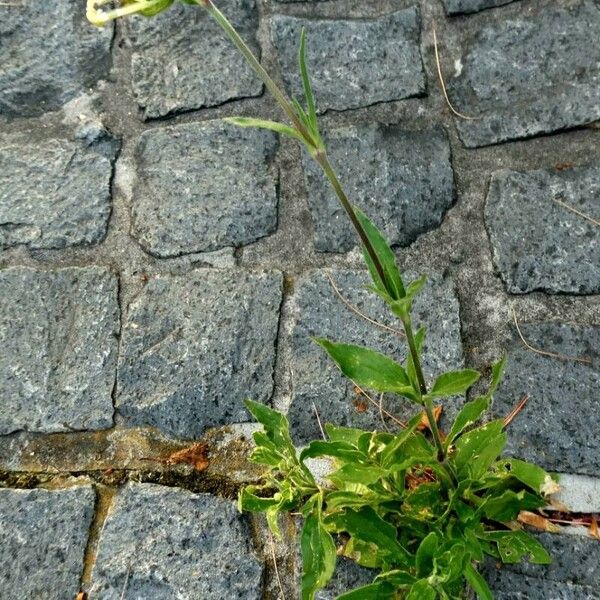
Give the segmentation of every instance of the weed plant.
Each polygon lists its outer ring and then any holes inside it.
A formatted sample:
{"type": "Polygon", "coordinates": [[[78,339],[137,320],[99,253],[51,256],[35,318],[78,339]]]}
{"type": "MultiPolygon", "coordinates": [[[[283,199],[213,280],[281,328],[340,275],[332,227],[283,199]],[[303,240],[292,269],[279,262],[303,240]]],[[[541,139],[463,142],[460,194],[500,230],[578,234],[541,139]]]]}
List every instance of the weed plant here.
{"type": "MultiPolygon", "coordinates": [[[[180,0],[206,9],[260,77],[290,123],[240,117],[227,120],[239,126],[266,128],[300,141],[328,178],[358,235],[372,282],[369,289],[384,301],[403,326],[409,351],[405,365],[369,348],[322,339],[314,339],[349,379],[362,388],[399,395],[414,402],[416,414],[399,433],[370,431],[325,424],[326,440],[315,440],[298,452],[290,436],[287,417],[261,403],[246,401],[246,407],[264,429],[254,434],[255,447],[250,460],[267,467],[263,484],[244,487],[239,496],[240,510],[264,513],[271,531],[279,537],[278,514],[297,512],[304,518],[300,539],[303,567],[301,586],[302,600],[312,600],[333,576],[338,553],[374,570],[372,583],[340,595],[337,600],[423,600],[464,598],[467,583],[482,600],[494,598],[478,567],[487,555],[506,564],[526,560],[543,565],[551,560],[547,552],[516,520],[521,510],[537,510],[546,504],[545,496],[558,490],[555,480],[540,467],[517,459],[501,457],[507,438],[502,419],[481,424],[506,367],[504,358],[494,364],[487,392],[464,404],[446,436],[440,430],[434,415],[434,401],[466,393],[480,378],[478,371],[466,369],[441,373],[429,388],[422,370],[422,350],[426,334],[425,328],[414,329],[411,314],[413,301],[425,283],[424,276],[408,283],[404,281],[389,244],[367,216],[350,203],[330,162],[319,130],[316,105],[306,64],[306,37],[303,30],[299,46],[299,65],[305,104],[287,97],[260,64],[228,20],[210,0],[180,0]],[[305,462],[318,457],[332,462],[325,482],[317,480],[305,462]]],[[[123,0],[117,9],[109,0],[88,0],[88,18],[96,25],[137,12],[150,17],[169,7],[176,0],[123,0]]]]}

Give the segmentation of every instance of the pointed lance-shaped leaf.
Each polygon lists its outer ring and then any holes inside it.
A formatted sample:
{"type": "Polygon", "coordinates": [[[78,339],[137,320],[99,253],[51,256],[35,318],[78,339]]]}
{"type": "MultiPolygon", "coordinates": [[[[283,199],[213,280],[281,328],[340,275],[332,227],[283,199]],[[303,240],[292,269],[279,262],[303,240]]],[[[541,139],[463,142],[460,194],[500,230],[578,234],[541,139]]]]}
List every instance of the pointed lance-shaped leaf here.
{"type": "Polygon", "coordinates": [[[304,140],[300,134],[291,126],[281,123],[273,121],[248,117],[229,117],[222,119],[226,122],[245,128],[258,128],[270,130],[293,138],[303,143],[304,143],[304,140]]]}
{"type": "Polygon", "coordinates": [[[454,371],[442,374],[435,381],[428,395],[433,398],[436,397],[445,397],[463,393],[479,379],[480,375],[477,371],[470,369],[463,369],[465,370],[454,371]]]}

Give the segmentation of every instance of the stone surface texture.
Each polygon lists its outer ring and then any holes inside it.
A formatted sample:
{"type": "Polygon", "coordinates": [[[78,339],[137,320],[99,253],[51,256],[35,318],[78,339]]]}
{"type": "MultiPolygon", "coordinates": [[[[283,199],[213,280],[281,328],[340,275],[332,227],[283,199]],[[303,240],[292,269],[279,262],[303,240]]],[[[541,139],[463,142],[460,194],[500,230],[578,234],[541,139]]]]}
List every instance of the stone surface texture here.
{"type": "Polygon", "coordinates": [[[224,598],[254,600],[260,597],[262,567],[250,548],[249,533],[244,517],[240,516],[234,502],[203,494],[193,494],[185,491],[147,484],[129,484],[117,495],[104,527],[93,574],[90,596],[107,600],[119,600],[126,581],[127,597],[162,600],[181,599],[220,600],[224,598]]]}
{"type": "MultiPolygon", "coordinates": [[[[438,227],[454,199],[453,173],[450,161],[450,148],[446,132],[441,127],[411,132],[396,126],[370,124],[333,130],[324,134],[331,161],[345,187],[346,192],[366,214],[371,215],[376,225],[382,229],[391,244],[407,246],[421,234],[438,227]]],[[[357,237],[333,189],[321,170],[308,155],[303,154],[305,179],[315,230],[315,246],[318,251],[346,252],[358,244],[357,237]]]]}
{"type": "Polygon", "coordinates": [[[512,171],[496,173],[492,176],[485,211],[485,217],[496,265],[510,293],[523,293],[539,290],[555,293],[587,294],[600,292],[600,238],[598,234],[598,225],[580,214],[600,218],[600,165],[560,171],[537,171],[522,173],[512,171]],[[574,213],[568,206],[580,213],[574,213]]]}
{"type": "Polygon", "coordinates": [[[505,378],[494,399],[494,411],[501,416],[508,414],[524,393],[530,397],[523,414],[514,420],[509,430],[508,452],[525,460],[533,461],[550,470],[596,476],[600,468],[600,443],[597,433],[600,422],[597,409],[598,391],[600,387],[600,327],[583,328],[561,324],[520,324],[521,332],[531,346],[566,357],[584,359],[590,363],[541,355],[526,348],[516,334],[509,352],[505,378]]]}
{"type": "Polygon", "coordinates": [[[273,371],[282,279],[279,272],[251,273],[201,269],[180,277],[160,276],[150,280],[142,292],[128,308],[123,327],[116,402],[119,413],[128,425],[153,425],[166,433],[185,438],[199,437],[207,427],[244,421],[249,418],[242,402],[247,398],[265,402],[270,399],[273,387],[273,371]]]}
{"type": "MultiPolygon", "coordinates": [[[[174,113],[205,107],[215,106],[233,99],[260,95],[263,85],[209,15],[197,7],[179,2],[152,19],[140,17],[127,21],[127,38],[133,49],[131,60],[131,79],[134,93],[146,119],[161,117],[174,113]]],[[[218,5],[221,11],[231,20],[254,53],[261,54],[256,39],[258,18],[255,0],[225,0],[218,5]]]]}
{"type": "MultiPolygon", "coordinates": [[[[364,344],[404,361],[407,347],[398,321],[365,285],[369,281],[357,239],[323,175],[297,141],[273,131],[234,127],[225,120],[238,115],[288,123],[289,119],[204,8],[177,0],[155,17],[127,17],[102,29],[85,24],[85,0],[0,1],[0,579],[0,600],[74,600],[81,590],[91,600],[299,599],[299,541],[293,518],[281,519],[283,539],[271,541],[262,516],[240,517],[233,503],[241,485],[260,481],[263,467],[247,460],[258,427],[242,404],[248,397],[287,413],[298,445],[321,435],[314,408],[323,422],[395,431],[395,422],[348,381],[311,337],[364,344]]],[[[386,233],[407,282],[425,272],[430,278],[415,303],[416,325],[426,325],[425,374],[429,385],[441,371],[469,367],[483,373],[469,398],[485,391],[493,362],[508,354],[507,373],[486,418],[505,417],[526,393],[530,401],[508,427],[508,453],[560,473],[564,491],[557,497],[578,512],[598,512],[600,478],[599,410],[600,346],[600,0],[215,0],[277,84],[304,104],[297,57],[301,28],[306,27],[307,58],[328,155],[349,198],[386,233]],[[453,115],[440,83],[432,30],[436,29],[441,72],[453,107],[473,120],[453,115]],[[516,334],[515,315],[526,343],[516,334]]],[[[555,560],[551,567],[485,567],[499,600],[600,599],[598,544],[584,527],[565,527],[557,537],[542,536],[555,560]]],[[[329,600],[371,580],[374,573],[339,558],[337,573],[317,598],[329,600]]],[[[381,408],[405,421],[419,409],[390,393],[381,408]]],[[[441,398],[443,431],[465,399],[441,398]]],[[[331,461],[313,460],[309,466],[320,481],[332,469],[331,461]]]]}
{"type": "Polygon", "coordinates": [[[133,233],[145,249],[158,256],[172,256],[247,244],[273,232],[277,225],[277,179],[268,166],[278,145],[276,134],[262,130],[243,129],[217,121],[149,130],[140,137],[137,152],[137,181],[134,188],[133,233]]]}
{"type": "Polygon", "coordinates": [[[484,9],[496,7],[510,3],[515,0],[443,0],[443,3],[446,10],[447,14],[451,15],[473,13],[484,9]]]}
{"type": "Polygon", "coordinates": [[[95,493],[90,485],[53,491],[41,489],[26,490],[0,489],[0,596],[5,600],[18,600],[22,598],[43,598],[47,600],[62,600],[75,597],[79,589],[89,529],[94,511],[95,493]]]}
{"type": "MultiPolygon", "coordinates": [[[[322,337],[335,341],[367,346],[402,361],[405,357],[405,346],[395,333],[374,326],[349,310],[337,294],[331,281],[346,300],[363,313],[389,327],[398,327],[397,320],[390,316],[383,302],[364,289],[368,281],[363,272],[333,270],[312,272],[298,282],[292,310],[294,320],[290,366],[292,382],[292,400],[288,415],[295,441],[299,443],[321,437],[313,406],[317,408],[322,422],[371,429],[380,426],[381,420],[378,409],[370,406],[366,398],[356,394],[351,383],[341,373],[335,364],[311,338],[322,337]]],[[[429,381],[442,370],[462,368],[463,357],[457,301],[450,284],[433,275],[421,294],[415,301],[415,322],[428,328],[424,349],[424,370],[429,381]]],[[[385,408],[402,419],[414,415],[414,404],[394,398],[387,398],[385,408]]],[[[452,402],[447,402],[445,408],[452,413],[452,402]]]]}
{"type": "Polygon", "coordinates": [[[105,235],[111,210],[110,184],[116,148],[113,144],[107,157],[101,150],[106,147],[85,147],[82,143],[64,139],[25,139],[22,135],[4,138],[0,154],[0,248],[21,244],[33,248],[61,248],[81,244],[94,244],[100,242],[105,235]]]}
{"type": "Polygon", "coordinates": [[[591,122],[600,118],[600,44],[590,44],[600,26],[600,7],[595,0],[583,0],[579,2],[567,2],[565,6],[541,7],[524,16],[488,25],[473,33],[460,60],[462,67],[461,74],[448,82],[450,98],[460,113],[478,117],[473,120],[457,119],[456,124],[462,141],[469,147],[476,147],[512,139],[528,137],[541,133],[547,133],[591,122]]]}
{"type": "Polygon", "coordinates": [[[9,1],[0,6],[0,45],[3,49],[3,58],[0,68],[0,114],[11,117],[37,115],[56,109],[80,94],[108,74],[111,63],[110,49],[113,32],[112,24],[100,31],[85,20],[85,4],[68,0],[55,0],[52,4],[33,2],[18,4],[18,11],[9,1]]]}
{"type": "Polygon", "coordinates": [[[119,309],[117,301],[117,279],[108,269],[98,267],[72,268],[49,271],[15,267],[0,271],[0,394],[2,401],[0,412],[0,433],[8,433],[21,429],[40,432],[51,432],[106,428],[112,425],[113,410],[111,395],[114,386],[119,322],[119,309]]]}
{"type": "Polygon", "coordinates": [[[416,6],[368,20],[316,20],[277,15],[272,18],[272,37],[279,54],[284,81],[291,93],[299,98],[303,96],[300,77],[297,71],[297,55],[301,29],[305,27],[307,38],[307,61],[319,111],[323,112],[329,109],[344,110],[422,94],[425,90],[425,81],[419,46],[420,15],[416,6]]]}

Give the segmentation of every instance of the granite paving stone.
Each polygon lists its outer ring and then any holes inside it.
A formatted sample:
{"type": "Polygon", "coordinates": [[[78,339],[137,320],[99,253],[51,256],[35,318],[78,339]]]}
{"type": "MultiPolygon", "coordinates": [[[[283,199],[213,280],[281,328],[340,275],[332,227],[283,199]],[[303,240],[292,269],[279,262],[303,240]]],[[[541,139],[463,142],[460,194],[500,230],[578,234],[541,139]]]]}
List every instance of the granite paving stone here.
{"type": "MultiPolygon", "coordinates": [[[[405,342],[397,334],[377,327],[351,312],[336,294],[325,272],[321,270],[312,272],[297,281],[291,312],[294,323],[292,334],[292,354],[289,365],[291,374],[292,400],[288,414],[295,442],[299,444],[321,437],[313,406],[317,408],[322,422],[369,429],[381,427],[380,413],[368,404],[364,397],[356,395],[351,382],[345,378],[321,348],[312,341],[311,337],[325,337],[335,341],[364,345],[403,361],[406,354],[405,342]]],[[[463,368],[463,360],[458,303],[450,283],[433,274],[422,292],[415,301],[414,314],[416,324],[428,326],[424,350],[424,370],[428,381],[444,370],[463,368]]],[[[388,326],[397,328],[401,325],[390,313],[381,300],[363,287],[370,282],[364,272],[341,270],[327,271],[344,298],[368,316],[388,326]]],[[[388,398],[385,407],[399,418],[404,418],[415,413],[415,405],[397,398],[388,398]]],[[[449,401],[444,403],[447,414],[452,414],[458,402],[449,401]]],[[[411,281],[410,273],[405,280],[411,281]]]]}
{"type": "Polygon", "coordinates": [[[414,6],[372,19],[336,19],[320,20],[278,15],[272,16],[272,38],[278,52],[284,82],[292,94],[300,99],[303,95],[297,63],[297,55],[301,29],[305,27],[307,34],[307,60],[318,108],[322,113],[328,109],[343,110],[424,94],[426,85],[419,47],[420,31],[420,16],[418,8],[414,6]]]}
{"type": "Polygon", "coordinates": [[[173,256],[248,244],[273,232],[277,226],[277,175],[270,163],[277,148],[278,140],[276,134],[264,130],[244,129],[217,120],[149,130],[140,137],[137,148],[137,180],[134,188],[132,233],[147,251],[160,257],[173,256]]]}
{"type": "Polygon", "coordinates": [[[24,245],[34,249],[62,248],[83,244],[94,244],[100,242],[105,236],[111,211],[110,183],[118,144],[107,137],[100,145],[85,146],[80,142],[57,138],[43,139],[26,139],[19,135],[6,135],[0,150],[0,249],[16,245],[24,245]]]}
{"type": "Polygon", "coordinates": [[[0,46],[3,50],[3,58],[0,67],[0,115],[13,116],[32,116],[56,109],[85,91],[99,80],[107,76],[111,64],[110,49],[113,33],[112,24],[101,30],[88,23],[85,17],[85,3],[68,0],[54,0],[51,5],[41,2],[27,2],[19,5],[17,10],[8,2],[0,6],[0,46]]]}
{"type": "Polygon", "coordinates": [[[598,436],[600,424],[597,408],[597,398],[600,387],[600,328],[548,323],[529,324],[521,323],[520,328],[525,339],[534,347],[569,357],[588,358],[592,364],[559,359],[538,354],[524,347],[516,334],[508,353],[508,361],[504,379],[494,398],[494,412],[500,416],[507,415],[525,393],[531,397],[524,410],[509,428],[507,450],[510,454],[526,460],[535,462],[548,470],[594,476],[600,471],[600,442],[598,436]]]}
{"type": "Polygon", "coordinates": [[[513,2],[515,0],[443,0],[444,6],[448,15],[472,13],[477,12],[484,9],[496,7],[513,2]]]}
{"type": "Polygon", "coordinates": [[[119,600],[126,581],[127,597],[160,600],[169,600],[176,598],[183,600],[221,600],[225,598],[244,600],[255,600],[261,597],[262,566],[250,548],[250,532],[245,520],[238,512],[234,502],[217,497],[149,484],[128,484],[118,493],[102,531],[92,578],[90,597],[106,600],[119,600]]]}
{"type": "Polygon", "coordinates": [[[242,400],[249,398],[264,402],[269,401],[273,387],[273,370],[282,288],[282,275],[274,271],[252,273],[234,270],[199,269],[182,276],[161,275],[150,279],[142,292],[128,307],[123,328],[118,374],[117,405],[118,411],[128,425],[153,425],[169,435],[185,438],[199,437],[207,427],[247,421],[249,417],[242,400]]]}
{"type": "Polygon", "coordinates": [[[112,425],[113,410],[111,394],[114,386],[119,323],[118,288],[117,278],[107,269],[102,267],[68,268],[46,271],[23,267],[12,267],[0,271],[0,396],[2,400],[0,411],[0,435],[19,430],[47,433],[63,431],[104,429],[112,425]]]}
{"type": "Polygon", "coordinates": [[[340,595],[359,587],[367,585],[372,582],[379,571],[362,567],[352,560],[342,557],[338,557],[334,574],[332,578],[325,588],[318,591],[316,595],[316,600],[334,600],[340,595]]]}
{"type": "Polygon", "coordinates": [[[456,125],[461,139],[467,147],[483,146],[507,140],[529,137],[537,134],[554,132],[592,122],[600,118],[600,44],[589,43],[596,38],[600,25],[600,5],[595,0],[582,0],[559,6],[532,8],[521,16],[495,21],[468,35],[462,56],[459,60],[460,74],[448,82],[448,90],[454,106],[463,114],[479,117],[474,120],[456,119],[456,125]]]}
{"type": "MultiPolygon", "coordinates": [[[[381,228],[392,245],[406,246],[412,243],[418,236],[439,226],[454,200],[454,182],[447,134],[441,126],[413,132],[394,125],[369,124],[334,129],[324,133],[331,161],[345,187],[346,193],[381,228]]],[[[319,167],[308,156],[303,155],[303,164],[309,204],[312,212],[315,231],[315,246],[319,251],[340,252],[348,251],[357,245],[356,235],[337,197],[319,167]]]]}
{"type": "MultiPolygon", "coordinates": [[[[161,117],[174,113],[206,107],[216,106],[233,99],[256,96],[262,93],[263,85],[233,45],[206,11],[197,6],[178,2],[150,20],[139,16],[126,21],[126,37],[133,49],[131,61],[131,78],[133,90],[145,119],[161,117]]],[[[254,53],[260,55],[256,34],[258,26],[258,16],[255,0],[223,0],[218,7],[228,17],[254,53]]]]}
{"type": "Polygon", "coordinates": [[[89,529],[94,512],[95,494],[91,486],[82,486],[68,489],[53,490],[39,489],[24,490],[20,489],[0,489],[0,597],[4,600],[20,600],[24,598],[51,600],[73,599],[78,593],[89,529]]]}
{"type": "Polygon", "coordinates": [[[527,562],[511,565],[503,565],[499,570],[492,560],[485,565],[484,572],[497,598],[504,600],[513,599],[544,600],[597,600],[600,596],[600,579],[597,566],[600,560],[600,543],[592,538],[576,535],[560,535],[544,533],[535,535],[552,556],[552,563],[548,565],[535,565],[527,562]]]}
{"type": "Polygon", "coordinates": [[[485,208],[485,222],[490,236],[495,264],[510,293],[525,293],[538,290],[554,293],[591,294],[600,292],[600,241],[597,224],[574,212],[569,207],[593,218],[600,218],[600,167],[591,166],[561,171],[546,171],[542,170],[527,172],[504,171],[493,174],[485,208]]]}

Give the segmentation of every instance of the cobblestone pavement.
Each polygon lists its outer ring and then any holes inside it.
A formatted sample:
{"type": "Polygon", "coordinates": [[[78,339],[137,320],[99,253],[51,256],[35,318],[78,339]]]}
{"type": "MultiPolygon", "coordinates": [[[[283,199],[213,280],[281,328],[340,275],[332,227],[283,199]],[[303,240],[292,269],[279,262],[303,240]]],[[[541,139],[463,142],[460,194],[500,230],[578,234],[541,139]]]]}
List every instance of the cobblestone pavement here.
{"type": "MultiPolygon", "coordinates": [[[[380,304],[360,289],[366,277],[347,222],[321,175],[293,141],[264,132],[235,129],[220,119],[234,115],[279,118],[275,104],[224,37],[199,9],[181,4],[154,20],[132,19],[98,31],[85,22],[84,0],[27,1],[0,6],[0,290],[0,599],[65,599],[87,590],[91,599],[274,599],[281,597],[273,557],[288,600],[297,597],[297,546],[291,521],[284,541],[272,545],[261,520],[238,515],[233,500],[240,485],[261,475],[246,460],[250,425],[241,401],[248,396],[288,411],[298,442],[319,434],[312,403],[326,420],[377,427],[379,412],[366,408],[308,338],[315,333],[376,346],[401,358],[404,351],[392,332],[374,328],[350,310],[337,292],[369,316],[394,327],[380,304]],[[164,459],[200,439],[209,465],[203,470],[164,459]]],[[[427,273],[430,280],[415,312],[429,330],[425,364],[429,378],[441,367],[465,365],[484,370],[506,350],[509,369],[492,411],[504,416],[525,393],[530,402],[510,428],[510,452],[566,475],[563,500],[576,510],[600,512],[600,410],[600,132],[600,1],[588,0],[220,0],[217,4],[231,17],[266,66],[292,92],[299,92],[295,63],[299,28],[307,27],[308,49],[325,137],[352,199],[366,210],[394,243],[400,264],[410,273],[427,273]],[[449,98],[464,119],[451,114],[438,83],[432,33],[435,25],[449,98]]],[[[500,599],[599,599],[600,544],[580,532],[542,537],[556,559],[550,567],[485,568],[500,599]]],[[[370,573],[344,561],[322,600],[368,579],[370,573]]],[[[389,407],[402,417],[409,407],[390,399],[389,407]]],[[[458,397],[446,405],[447,418],[463,400],[458,397]]]]}

